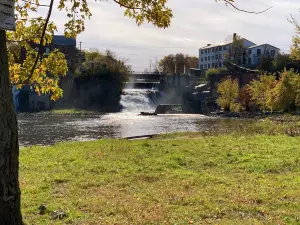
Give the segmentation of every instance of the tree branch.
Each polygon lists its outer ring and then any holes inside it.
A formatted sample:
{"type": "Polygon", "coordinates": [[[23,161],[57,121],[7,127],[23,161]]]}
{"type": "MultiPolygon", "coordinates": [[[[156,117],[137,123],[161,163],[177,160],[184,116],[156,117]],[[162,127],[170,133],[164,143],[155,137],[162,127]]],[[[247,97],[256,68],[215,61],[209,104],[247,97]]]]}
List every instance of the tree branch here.
{"type": "Polygon", "coordinates": [[[244,10],[239,8],[233,4],[233,3],[228,0],[224,0],[225,3],[230,5],[237,10],[243,12],[254,14],[260,14],[265,12],[271,9],[272,8],[274,7],[272,6],[262,11],[257,12],[244,10]]]}
{"type": "Polygon", "coordinates": [[[31,70],[30,74],[26,80],[25,83],[26,83],[30,80],[33,75],[34,71],[35,70],[39,59],[41,54],[42,54],[42,50],[43,44],[44,39],[47,27],[48,24],[51,16],[54,0],[51,0],[47,17],[46,16],[46,20],[43,28],[42,35],[40,41],[40,43],[37,56],[36,57],[34,64],[31,70]]]}
{"type": "Polygon", "coordinates": [[[136,7],[138,8],[132,7],[130,7],[116,0],[112,0],[121,6],[129,9],[134,9],[141,10],[144,8],[136,7]]]}

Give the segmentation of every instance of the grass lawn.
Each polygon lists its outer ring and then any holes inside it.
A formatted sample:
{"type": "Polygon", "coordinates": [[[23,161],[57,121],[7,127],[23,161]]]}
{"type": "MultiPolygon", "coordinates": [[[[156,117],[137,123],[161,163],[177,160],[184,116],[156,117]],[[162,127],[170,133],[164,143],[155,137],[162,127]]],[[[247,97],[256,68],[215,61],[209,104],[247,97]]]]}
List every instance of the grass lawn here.
{"type": "Polygon", "coordinates": [[[21,149],[20,164],[20,180],[22,192],[22,204],[23,216],[26,224],[47,224],[118,224],[122,225],[131,224],[139,225],[146,224],[278,224],[300,224],[300,137],[257,135],[238,136],[234,135],[204,136],[197,134],[178,134],[162,136],[151,140],[128,141],[120,140],[104,140],[88,142],[64,143],[49,147],[33,147],[21,149]],[[68,213],[68,217],[61,220],[51,220],[51,211],[61,209],[68,213]],[[46,205],[47,211],[45,215],[39,215],[37,208],[42,204],[46,205]]]}

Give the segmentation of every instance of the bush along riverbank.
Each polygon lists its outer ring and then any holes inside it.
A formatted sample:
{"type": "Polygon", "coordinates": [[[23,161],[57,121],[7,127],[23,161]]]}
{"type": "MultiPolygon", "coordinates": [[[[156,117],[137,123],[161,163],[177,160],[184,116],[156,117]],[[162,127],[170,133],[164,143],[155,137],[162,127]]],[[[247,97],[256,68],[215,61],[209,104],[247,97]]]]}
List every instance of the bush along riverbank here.
{"type": "Polygon", "coordinates": [[[275,111],[280,112],[291,112],[295,113],[300,111],[300,74],[295,72],[292,70],[285,70],[277,76],[272,74],[262,74],[256,79],[252,80],[249,84],[245,85],[240,89],[239,83],[239,79],[232,79],[230,76],[222,80],[217,86],[217,91],[219,96],[216,102],[224,111],[237,112],[247,111],[248,112],[269,112],[271,113],[275,111]]]}
{"type": "Polygon", "coordinates": [[[61,143],[50,147],[31,147],[21,149],[20,162],[20,181],[22,193],[22,205],[24,220],[28,224],[192,224],[298,224],[300,220],[299,216],[300,194],[300,137],[290,137],[286,135],[280,135],[284,129],[280,126],[271,132],[271,126],[274,122],[267,121],[254,125],[246,131],[214,134],[200,133],[186,133],[162,135],[150,140],[129,141],[125,140],[106,140],[87,142],[61,143]],[[264,130],[266,134],[257,134],[257,130],[264,130]]]}

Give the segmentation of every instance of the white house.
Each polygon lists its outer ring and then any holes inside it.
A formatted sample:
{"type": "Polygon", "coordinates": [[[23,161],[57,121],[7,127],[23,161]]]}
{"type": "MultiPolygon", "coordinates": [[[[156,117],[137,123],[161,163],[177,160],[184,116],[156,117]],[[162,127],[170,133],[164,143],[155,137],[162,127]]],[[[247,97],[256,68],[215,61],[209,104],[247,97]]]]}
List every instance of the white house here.
{"type": "MultiPolygon", "coordinates": [[[[220,68],[224,66],[224,60],[225,56],[229,54],[229,50],[231,47],[232,41],[228,41],[230,42],[225,42],[214,45],[209,44],[206,46],[199,49],[199,69],[203,69],[216,68],[220,68]]],[[[249,65],[251,66],[260,64],[259,63],[262,55],[268,55],[274,58],[278,55],[279,49],[273,46],[268,44],[258,45],[242,37],[244,47],[248,50],[247,51],[243,59],[243,64],[249,65]]],[[[236,36],[236,34],[233,35],[236,36]]]]}
{"type": "Polygon", "coordinates": [[[280,49],[274,46],[267,44],[260,44],[262,45],[258,45],[250,46],[248,49],[248,60],[247,64],[250,65],[258,65],[260,62],[261,56],[268,56],[274,59],[275,58],[276,58],[279,53],[280,49]]]}
{"type": "MultiPolygon", "coordinates": [[[[214,45],[209,44],[206,46],[199,49],[199,68],[202,69],[208,69],[212,67],[217,68],[223,67],[224,65],[224,61],[225,55],[229,55],[229,48],[231,47],[232,41],[228,41],[230,42],[225,42],[214,45]]],[[[247,48],[256,44],[244,38],[242,38],[245,47],[247,48]]]]}

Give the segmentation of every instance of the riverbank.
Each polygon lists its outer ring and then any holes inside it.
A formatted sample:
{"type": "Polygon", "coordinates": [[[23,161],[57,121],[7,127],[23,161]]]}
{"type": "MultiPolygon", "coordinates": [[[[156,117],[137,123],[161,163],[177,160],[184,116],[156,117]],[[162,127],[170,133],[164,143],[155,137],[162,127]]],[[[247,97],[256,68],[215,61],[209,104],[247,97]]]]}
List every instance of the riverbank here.
{"type": "Polygon", "coordinates": [[[300,187],[300,137],[291,137],[284,135],[238,135],[234,134],[226,135],[222,134],[213,136],[200,133],[182,133],[159,136],[150,140],[131,141],[119,140],[105,140],[86,142],[78,142],[57,144],[51,147],[31,147],[21,149],[20,164],[20,181],[22,192],[22,207],[24,219],[27,224],[174,224],[299,224],[300,187]],[[51,220],[51,213],[59,209],[65,212],[69,215],[61,220],[51,220]],[[40,215],[38,208],[43,203],[46,207],[45,215],[40,215]]]}
{"type": "Polygon", "coordinates": [[[289,118],[296,119],[300,120],[300,112],[289,113],[281,112],[268,112],[264,113],[260,112],[229,112],[219,111],[215,111],[207,114],[207,116],[229,118],[249,118],[254,119],[273,118],[285,118],[285,119],[289,118]]]}

